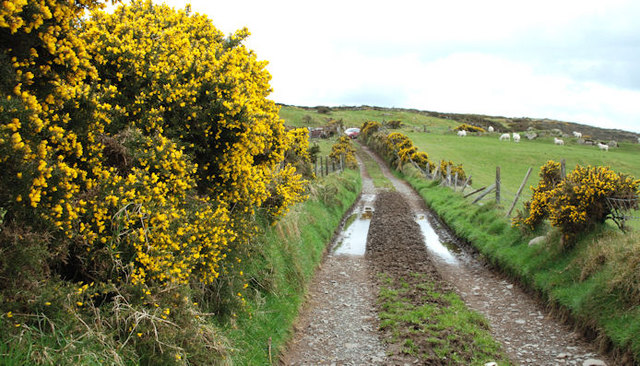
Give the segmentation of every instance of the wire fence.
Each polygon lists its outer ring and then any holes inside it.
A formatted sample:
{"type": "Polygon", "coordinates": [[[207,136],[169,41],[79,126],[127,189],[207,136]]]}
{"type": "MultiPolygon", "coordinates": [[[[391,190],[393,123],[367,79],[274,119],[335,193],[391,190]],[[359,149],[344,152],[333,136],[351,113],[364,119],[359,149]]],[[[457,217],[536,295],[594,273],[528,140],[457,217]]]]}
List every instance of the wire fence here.
{"type": "Polygon", "coordinates": [[[341,155],[339,159],[336,159],[329,156],[321,157],[323,156],[318,156],[314,163],[314,172],[317,177],[323,177],[335,172],[343,172],[345,167],[345,156],[341,155]]]}
{"type": "MultiPolygon", "coordinates": [[[[532,195],[529,189],[525,189],[530,178],[533,168],[529,167],[518,189],[514,191],[512,186],[503,185],[501,179],[501,168],[497,165],[495,182],[487,186],[479,187],[474,187],[470,184],[472,175],[460,180],[456,173],[452,175],[451,166],[447,166],[447,171],[440,171],[440,166],[436,165],[434,171],[429,171],[428,166],[425,170],[409,157],[409,161],[426,179],[439,181],[440,185],[450,187],[455,191],[459,191],[474,204],[486,204],[490,202],[496,202],[498,208],[504,209],[506,217],[511,217],[516,207],[522,207],[522,203],[531,199],[532,195]]],[[[607,198],[607,204],[610,211],[610,218],[624,231],[626,222],[631,220],[640,221],[640,208],[638,197],[631,197],[607,198]]],[[[566,163],[563,158],[560,163],[561,174],[562,178],[566,177],[566,163]]],[[[394,153],[399,159],[399,152],[394,147],[394,153]]],[[[388,130],[382,125],[381,129],[388,134],[388,130]]]]}

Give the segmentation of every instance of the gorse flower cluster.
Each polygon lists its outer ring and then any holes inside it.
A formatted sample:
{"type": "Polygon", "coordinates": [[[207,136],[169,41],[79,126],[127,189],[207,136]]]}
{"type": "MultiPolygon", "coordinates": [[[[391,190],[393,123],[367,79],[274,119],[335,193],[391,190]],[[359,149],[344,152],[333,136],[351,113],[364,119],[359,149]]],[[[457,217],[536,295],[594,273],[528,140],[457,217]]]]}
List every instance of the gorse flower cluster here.
{"type": "Polygon", "coordinates": [[[355,149],[351,140],[348,136],[342,136],[332,145],[332,149],[329,157],[338,162],[343,159],[347,167],[354,168],[357,166],[357,161],[355,155],[355,149]]]}
{"type": "MultiPolygon", "coordinates": [[[[250,242],[249,238],[255,233],[254,216],[263,212],[272,222],[283,216],[293,204],[305,199],[306,179],[313,177],[306,131],[293,130],[286,133],[276,105],[267,98],[271,91],[266,64],[242,44],[249,33],[245,28],[226,38],[205,15],[192,14],[189,8],[179,11],[147,1],[135,1],[108,14],[102,11],[99,1],[83,0],[72,2],[21,0],[0,3],[0,210],[3,214],[0,231],[0,248],[3,253],[46,253],[45,257],[28,260],[23,271],[44,277],[31,279],[34,283],[58,276],[64,280],[94,282],[99,289],[115,286],[120,292],[147,298],[150,286],[213,285],[234,265],[233,253],[250,242]],[[15,238],[26,237],[25,230],[39,237],[21,246],[15,238]],[[95,11],[90,19],[85,18],[85,10],[95,11]]],[[[0,278],[11,278],[4,271],[12,257],[0,258],[0,278]]],[[[3,294],[0,299],[10,301],[14,295],[3,294]]]]}
{"type": "Polygon", "coordinates": [[[373,121],[367,121],[365,122],[364,122],[360,129],[361,130],[360,134],[364,139],[368,144],[368,139],[381,129],[381,125],[379,122],[373,121]]]}
{"type": "Polygon", "coordinates": [[[532,199],[524,203],[524,212],[519,212],[513,220],[514,226],[522,226],[530,228],[532,230],[536,228],[542,221],[548,217],[549,207],[549,199],[553,196],[553,192],[557,185],[562,181],[561,170],[561,164],[551,160],[540,168],[540,178],[537,187],[531,187],[532,191],[532,199]]]}
{"type": "Polygon", "coordinates": [[[480,127],[467,124],[462,124],[458,126],[453,130],[459,131],[463,131],[462,130],[470,132],[477,132],[482,133],[487,132],[482,128],[480,127]]]}
{"type": "Polygon", "coordinates": [[[448,169],[450,169],[450,173],[453,178],[457,173],[458,179],[463,180],[467,178],[464,170],[462,166],[462,164],[457,165],[452,161],[441,160],[440,165],[440,170],[443,174],[447,174],[448,169]]]}
{"type": "Polygon", "coordinates": [[[607,167],[578,166],[562,180],[560,174],[560,164],[550,160],[541,170],[539,186],[533,189],[533,198],[525,204],[525,212],[520,212],[513,220],[514,226],[523,226],[533,229],[539,225],[543,219],[548,218],[552,226],[559,227],[563,234],[563,242],[566,246],[570,246],[573,238],[579,233],[589,229],[598,223],[604,222],[611,214],[610,208],[606,203],[607,198],[635,198],[640,192],[640,180],[613,171],[607,167]]]}

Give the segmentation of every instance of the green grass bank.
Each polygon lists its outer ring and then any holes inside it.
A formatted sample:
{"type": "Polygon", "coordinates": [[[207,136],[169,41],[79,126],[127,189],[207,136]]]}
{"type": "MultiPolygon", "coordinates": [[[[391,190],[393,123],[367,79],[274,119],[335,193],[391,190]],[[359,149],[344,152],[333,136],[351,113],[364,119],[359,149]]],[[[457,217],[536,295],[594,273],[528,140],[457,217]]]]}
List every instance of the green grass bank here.
{"type": "Polygon", "coordinates": [[[347,170],[341,174],[332,174],[314,183],[310,190],[310,198],[305,202],[298,205],[282,220],[274,226],[263,226],[264,234],[258,237],[259,245],[251,246],[259,249],[247,254],[243,261],[245,269],[243,275],[246,279],[251,291],[247,291],[245,312],[231,317],[230,321],[222,325],[225,334],[232,348],[230,352],[232,364],[239,365],[266,365],[277,362],[279,354],[292,334],[292,326],[303,300],[309,283],[343,216],[355,201],[361,189],[361,179],[357,170],[347,170]]]}
{"type": "Polygon", "coordinates": [[[545,234],[540,232],[524,236],[518,229],[512,228],[503,211],[496,209],[496,204],[472,205],[458,193],[412,174],[407,171],[406,178],[424,199],[427,204],[462,238],[468,241],[487,261],[540,295],[558,313],[571,319],[585,331],[597,339],[601,348],[611,350],[621,364],[636,362],[640,359],[640,301],[640,236],[638,232],[623,234],[609,225],[603,225],[593,232],[582,236],[572,249],[562,251],[560,243],[560,234],[551,229],[544,243],[534,246],[527,245],[534,236],[545,234]]]}

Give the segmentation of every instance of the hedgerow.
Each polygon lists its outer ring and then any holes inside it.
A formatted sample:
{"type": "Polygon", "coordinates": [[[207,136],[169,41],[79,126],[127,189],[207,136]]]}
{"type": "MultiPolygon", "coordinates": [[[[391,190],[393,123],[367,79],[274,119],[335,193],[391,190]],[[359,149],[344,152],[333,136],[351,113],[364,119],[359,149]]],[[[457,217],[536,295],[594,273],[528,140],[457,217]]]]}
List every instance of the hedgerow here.
{"type": "MultiPolygon", "coordinates": [[[[249,33],[245,28],[226,38],[206,16],[136,0],[109,13],[100,12],[101,2],[89,0],[70,2],[23,0],[0,4],[0,171],[0,253],[0,311],[12,327],[4,343],[25,342],[20,330],[40,329],[42,317],[69,324],[70,329],[98,335],[100,329],[110,329],[101,342],[143,362],[184,363],[203,363],[212,356],[197,350],[200,346],[224,354],[213,328],[205,321],[199,303],[214,308],[241,306],[248,281],[243,279],[239,254],[247,251],[256,232],[255,219],[257,214],[272,222],[282,217],[293,204],[305,199],[306,179],[312,177],[307,137],[299,131],[285,132],[277,107],[267,98],[271,90],[266,64],[242,44],[249,33]],[[85,10],[95,11],[90,19],[85,18],[85,10]]],[[[122,363],[115,351],[100,362],[122,363]]],[[[43,330],[42,337],[56,336],[43,330]]]]}
{"type": "Polygon", "coordinates": [[[343,159],[347,167],[353,168],[357,167],[357,161],[355,155],[355,148],[354,148],[350,138],[347,136],[341,136],[332,146],[332,151],[328,156],[336,161],[343,159]]]}
{"type": "MultiPolygon", "coordinates": [[[[378,122],[372,121],[366,121],[361,128],[361,135],[366,143],[379,153],[385,157],[390,164],[400,168],[406,164],[410,163],[414,163],[428,173],[433,173],[436,167],[436,163],[430,161],[427,153],[418,150],[411,139],[405,135],[399,132],[393,132],[388,134],[381,130],[382,126],[378,122]]],[[[445,175],[449,166],[453,177],[457,172],[459,180],[463,180],[467,177],[461,163],[457,165],[451,161],[446,160],[442,160],[439,165],[439,171],[445,175]]]]}

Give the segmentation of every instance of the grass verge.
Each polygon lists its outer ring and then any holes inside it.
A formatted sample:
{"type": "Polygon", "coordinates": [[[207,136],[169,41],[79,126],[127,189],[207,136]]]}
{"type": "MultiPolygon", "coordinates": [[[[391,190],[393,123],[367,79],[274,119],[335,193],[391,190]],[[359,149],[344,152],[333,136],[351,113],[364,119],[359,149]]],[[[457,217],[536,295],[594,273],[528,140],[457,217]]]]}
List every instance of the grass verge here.
{"type": "Polygon", "coordinates": [[[357,171],[347,169],[342,175],[332,174],[314,184],[311,190],[309,199],[304,203],[297,206],[277,225],[264,227],[264,234],[257,238],[260,244],[252,246],[261,250],[249,254],[243,260],[246,267],[243,275],[247,278],[249,286],[246,297],[246,312],[233,318],[223,326],[226,337],[233,346],[231,353],[232,364],[247,365],[267,365],[277,362],[279,353],[291,335],[292,325],[297,315],[307,286],[344,214],[357,198],[361,185],[360,177],[357,171]]]}
{"type": "Polygon", "coordinates": [[[572,319],[586,331],[597,338],[602,351],[610,350],[622,365],[640,361],[640,309],[640,237],[638,233],[624,234],[607,225],[603,225],[593,232],[582,236],[574,247],[568,250],[561,250],[560,235],[552,230],[547,236],[547,242],[536,246],[528,246],[529,240],[540,233],[525,235],[511,227],[509,220],[491,203],[480,206],[472,205],[463,198],[461,194],[414,176],[406,176],[408,180],[430,206],[460,237],[465,239],[473,246],[491,263],[541,295],[551,306],[572,319]]]}

